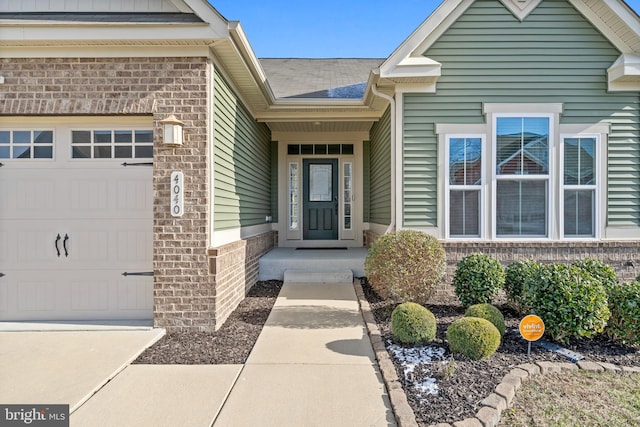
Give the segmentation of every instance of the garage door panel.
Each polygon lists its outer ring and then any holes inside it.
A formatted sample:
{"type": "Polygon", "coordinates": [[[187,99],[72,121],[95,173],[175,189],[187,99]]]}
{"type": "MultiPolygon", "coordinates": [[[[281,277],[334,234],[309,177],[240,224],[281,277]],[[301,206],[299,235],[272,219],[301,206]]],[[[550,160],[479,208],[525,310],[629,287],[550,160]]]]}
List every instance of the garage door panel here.
{"type": "Polygon", "coordinates": [[[47,318],[46,313],[55,310],[58,305],[57,303],[59,299],[58,294],[62,293],[64,297],[66,293],[64,288],[59,288],[53,280],[44,280],[44,278],[40,280],[17,280],[17,296],[18,310],[23,313],[30,312],[37,312],[43,314],[38,314],[32,313],[39,318],[47,318]]]}
{"type": "Polygon", "coordinates": [[[74,263],[77,268],[103,268],[110,265],[113,258],[110,254],[116,251],[110,248],[113,246],[109,239],[110,231],[86,230],[77,230],[81,226],[76,226],[73,231],[68,234],[69,238],[67,243],[67,247],[70,261],[74,263]]]}
{"type": "Polygon", "coordinates": [[[118,309],[126,312],[137,313],[149,313],[151,316],[153,309],[153,301],[147,296],[153,293],[153,278],[144,276],[140,277],[136,276],[130,276],[128,277],[123,277],[119,280],[118,287],[118,309]]]}
{"type": "Polygon", "coordinates": [[[88,213],[92,213],[97,214],[103,217],[108,209],[109,193],[109,182],[100,179],[93,179],[89,180],[76,178],[69,181],[70,201],[70,208],[77,214],[82,213],[84,217],[88,213]]]}
{"type": "Polygon", "coordinates": [[[129,266],[136,265],[142,268],[146,267],[151,269],[152,265],[149,261],[153,256],[153,233],[150,231],[141,231],[140,228],[133,230],[117,231],[117,259],[118,265],[125,265],[129,266]]]}
{"type": "Polygon", "coordinates": [[[109,294],[110,284],[108,280],[93,277],[82,280],[75,280],[71,282],[71,310],[76,311],[105,311],[109,310],[109,294]]]}
{"type": "Polygon", "coordinates": [[[26,223],[34,229],[19,229],[14,232],[9,232],[15,236],[8,238],[9,242],[15,242],[17,249],[17,259],[14,261],[19,264],[22,268],[63,268],[59,261],[58,250],[63,257],[63,236],[57,237],[60,235],[49,227],[45,228],[32,221],[27,222],[21,222],[22,225],[26,223]]]}
{"type": "Polygon", "coordinates": [[[121,180],[117,183],[116,204],[117,211],[125,214],[129,217],[137,218],[141,217],[145,218],[150,217],[153,207],[153,198],[152,192],[148,191],[149,183],[152,178],[149,172],[149,176],[142,179],[127,179],[121,180]]]}

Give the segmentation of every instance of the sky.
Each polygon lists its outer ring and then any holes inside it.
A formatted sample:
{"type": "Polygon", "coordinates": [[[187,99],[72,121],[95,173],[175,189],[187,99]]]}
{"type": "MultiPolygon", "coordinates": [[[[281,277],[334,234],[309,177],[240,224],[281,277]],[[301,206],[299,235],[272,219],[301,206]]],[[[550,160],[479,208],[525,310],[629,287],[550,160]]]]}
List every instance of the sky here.
{"type": "MultiPolygon", "coordinates": [[[[256,55],[261,58],[387,58],[436,8],[442,0],[332,0],[317,1],[312,0],[208,0],[229,21],[240,21],[256,55]]],[[[626,0],[636,12],[640,12],[640,0],[626,0]]]]}

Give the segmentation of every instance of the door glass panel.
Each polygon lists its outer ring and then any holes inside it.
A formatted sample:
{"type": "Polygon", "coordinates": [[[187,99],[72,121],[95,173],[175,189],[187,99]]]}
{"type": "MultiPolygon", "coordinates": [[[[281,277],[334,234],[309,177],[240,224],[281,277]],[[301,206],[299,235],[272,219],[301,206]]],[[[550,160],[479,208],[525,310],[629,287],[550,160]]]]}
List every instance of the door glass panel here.
{"type": "Polygon", "coordinates": [[[332,165],[328,164],[311,164],[310,167],[309,200],[313,202],[318,201],[318,202],[331,201],[333,197],[332,180],[332,165]]]}
{"type": "Polygon", "coordinates": [[[53,156],[52,146],[35,146],[34,149],[34,158],[49,159],[51,159],[53,156]]]}
{"type": "Polygon", "coordinates": [[[30,146],[14,146],[13,153],[13,158],[16,159],[30,158],[30,146]]]}

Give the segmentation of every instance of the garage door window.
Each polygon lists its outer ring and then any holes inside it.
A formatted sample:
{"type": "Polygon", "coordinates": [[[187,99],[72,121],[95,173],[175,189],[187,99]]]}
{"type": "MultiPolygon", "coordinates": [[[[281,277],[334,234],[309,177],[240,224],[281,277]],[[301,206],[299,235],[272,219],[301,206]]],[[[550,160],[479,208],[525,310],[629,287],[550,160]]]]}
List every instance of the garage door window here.
{"type": "Polygon", "coordinates": [[[53,159],[53,131],[49,130],[0,130],[0,158],[5,159],[53,159]]]}
{"type": "Polygon", "coordinates": [[[77,159],[130,159],[153,158],[153,130],[74,130],[72,133],[72,158],[77,159]]]}

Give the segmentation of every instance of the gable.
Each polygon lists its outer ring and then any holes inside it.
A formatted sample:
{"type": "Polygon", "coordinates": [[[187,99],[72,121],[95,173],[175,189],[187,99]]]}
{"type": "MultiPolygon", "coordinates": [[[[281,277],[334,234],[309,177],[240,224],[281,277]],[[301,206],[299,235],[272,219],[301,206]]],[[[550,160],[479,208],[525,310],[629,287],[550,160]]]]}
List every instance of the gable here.
{"type": "Polygon", "coordinates": [[[521,21],[525,19],[541,2],[543,0],[501,0],[504,5],[521,21]]]}

